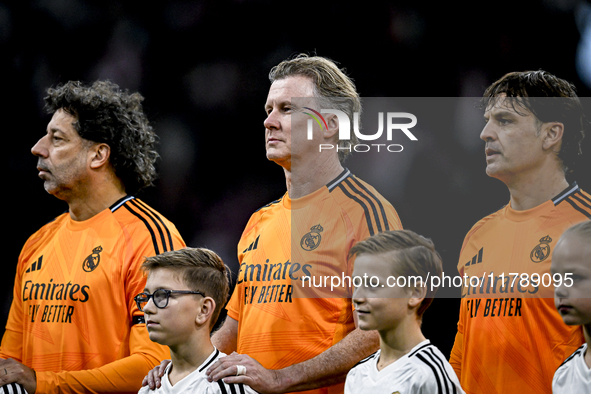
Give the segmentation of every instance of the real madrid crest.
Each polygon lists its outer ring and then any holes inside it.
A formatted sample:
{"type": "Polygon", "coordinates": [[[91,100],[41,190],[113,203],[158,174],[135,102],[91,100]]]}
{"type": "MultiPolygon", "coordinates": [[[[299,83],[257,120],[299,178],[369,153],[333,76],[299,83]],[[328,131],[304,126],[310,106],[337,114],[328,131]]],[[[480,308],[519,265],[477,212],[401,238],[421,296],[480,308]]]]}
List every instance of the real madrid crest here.
{"type": "Polygon", "coordinates": [[[82,266],[85,272],[91,272],[95,270],[98,266],[100,262],[100,254],[103,250],[102,246],[98,246],[94,248],[92,253],[85,259],[82,266]]]}
{"type": "Polygon", "coordinates": [[[531,260],[535,263],[543,262],[550,254],[551,249],[549,244],[553,240],[548,236],[544,236],[546,237],[541,238],[539,244],[532,249],[530,256],[531,260]]]}
{"type": "Polygon", "coordinates": [[[322,225],[318,224],[310,228],[311,231],[303,236],[300,242],[300,246],[305,250],[310,251],[316,249],[319,245],[321,241],[321,234],[320,234],[323,230],[322,225]]]}

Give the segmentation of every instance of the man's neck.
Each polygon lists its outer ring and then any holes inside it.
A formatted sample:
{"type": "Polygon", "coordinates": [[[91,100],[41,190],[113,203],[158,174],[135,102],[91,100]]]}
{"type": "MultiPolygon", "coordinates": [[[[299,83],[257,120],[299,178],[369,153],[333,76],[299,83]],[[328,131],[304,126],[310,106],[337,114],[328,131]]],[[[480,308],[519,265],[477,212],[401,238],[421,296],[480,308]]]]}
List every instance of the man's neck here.
{"type": "Polygon", "coordinates": [[[293,164],[288,168],[283,166],[285,174],[287,190],[290,198],[294,199],[306,196],[321,188],[339,175],[344,169],[336,156],[327,156],[322,161],[305,163],[294,165],[293,164]]]}
{"type": "Polygon", "coordinates": [[[557,170],[548,172],[539,171],[533,176],[523,176],[516,179],[510,183],[506,183],[511,195],[511,207],[516,210],[520,211],[530,209],[540,205],[554,197],[568,187],[568,183],[562,170],[557,170]]]}
{"type": "Polygon", "coordinates": [[[107,181],[101,182],[97,185],[87,185],[84,187],[79,187],[76,193],[72,193],[66,201],[69,206],[69,213],[72,220],[77,221],[83,221],[91,218],[111,206],[126,195],[125,190],[121,182],[117,180],[115,181],[107,181]]]}

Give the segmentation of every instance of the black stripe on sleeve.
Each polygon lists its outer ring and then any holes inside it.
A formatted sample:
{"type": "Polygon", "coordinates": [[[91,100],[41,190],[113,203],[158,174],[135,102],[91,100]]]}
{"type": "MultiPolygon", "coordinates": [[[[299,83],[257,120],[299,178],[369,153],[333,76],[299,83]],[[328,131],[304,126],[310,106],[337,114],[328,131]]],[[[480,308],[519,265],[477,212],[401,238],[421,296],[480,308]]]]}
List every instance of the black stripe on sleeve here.
{"type": "Polygon", "coordinates": [[[363,198],[369,205],[377,226],[377,230],[378,232],[382,232],[382,226],[380,222],[376,207],[374,203],[368,196],[363,193],[360,192],[353,184],[350,179],[348,179],[343,182],[354,192],[357,193],[359,197],[363,198]]]}
{"type": "Polygon", "coordinates": [[[149,211],[137,202],[137,200],[132,200],[129,202],[142,212],[148,217],[149,217],[151,221],[154,225],[158,232],[159,233],[161,242],[163,246],[163,252],[167,252],[169,248],[169,245],[167,245],[164,233],[162,228],[156,218],[154,217],[153,213],[149,211]]]}
{"type": "MultiPolygon", "coordinates": [[[[374,199],[378,205],[382,219],[383,223],[384,223],[385,231],[389,231],[389,226],[387,217],[383,206],[379,198],[375,195],[364,185],[356,178],[354,177],[349,178],[355,183],[362,189],[364,190],[368,197],[369,198],[370,197],[374,199]]],[[[379,224],[378,216],[376,212],[376,220],[379,224]]]]}
{"type": "Polygon", "coordinates": [[[571,195],[568,198],[563,201],[565,201],[569,203],[574,209],[578,211],[584,215],[589,219],[591,219],[591,214],[578,206],[573,200],[571,195]]]}
{"type": "Polygon", "coordinates": [[[241,394],[245,394],[244,384],[240,383],[238,385],[240,393],[241,394]]]}
{"type": "Polygon", "coordinates": [[[442,384],[435,368],[422,354],[416,354],[417,357],[431,369],[435,377],[438,389],[438,394],[443,394],[442,384]]]}
{"type": "Polygon", "coordinates": [[[591,210],[591,201],[587,198],[581,193],[575,193],[572,197],[572,198],[577,200],[578,201],[583,205],[589,209],[591,210]]]}
{"type": "Polygon", "coordinates": [[[237,394],[237,392],[235,388],[235,384],[228,384],[229,387],[232,394],[237,394]]]}
{"type": "Polygon", "coordinates": [[[17,383],[10,383],[0,387],[0,393],[5,394],[24,394],[27,392],[26,391],[23,386],[17,383]]]}
{"type": "Polygon", "coordinates": [[[174,246],[172,238],[172,236],[169,229],[162,219],[163,218],[152,209],[144,203],[138,200],[135,200],[154,216],[162,225],[164,229],[166,232],[169,243],[169,250],[174,250],[174,246]]]}
{"type": "Polygon", "coordinates": [[[157,243],[156,234],[155,234],[153,229],[146,220],[140,214],[136,212],[135,212],[127,203],[123,205],[128,211],[139,219],[145,224],[151,236],[152,240],[152,242],[155,252],[156,255],[160,254],[160,250],[157,243]]]}
{"type": "Polygon", "coordinates": [[[453,394],[458,394],[454,383],[447,372],[444,365],[441,360],[434,352],[431,346],[422,353],[424,353],[436,364],[442,376],[446,381],[447,392],[449,392],[449,385],[451,386],[453,394]]]}
{"type": "Polygon", "coordinates": [[[413,356],[420,351],[425,348],[429,346],[431,346],[431,344],[429,343],[427,343],[425,344],[419,348],[414,351],[413,353],[409,354],[409,358],[413,356]]]}
{"type": "Polygon", "coordinates": [[[220,388],[221,393],[223,394],[227,394],[227,392],[224,384],[222,380],[221,379],[217,381],[218,384],[220,388]]]}
{"type": "Polygon", "coordinates": [[[582,190],[578,190],[575,194],[590,203],[591,203],[591,198],[584,193],[583,192],[582,190]]]}
{"type": "Polygon", "coordinates": [[[374,231],[373,226],[371,222],[371,218],[367,207],[364,202],[360,200],[356,197],[349,193],[346,188],[341,184],[343,183],[339,183],[338,186],[346,196],[358,203],[363,209],[364,211],[367,224],[370,235],[374,235],[374,231]]]}

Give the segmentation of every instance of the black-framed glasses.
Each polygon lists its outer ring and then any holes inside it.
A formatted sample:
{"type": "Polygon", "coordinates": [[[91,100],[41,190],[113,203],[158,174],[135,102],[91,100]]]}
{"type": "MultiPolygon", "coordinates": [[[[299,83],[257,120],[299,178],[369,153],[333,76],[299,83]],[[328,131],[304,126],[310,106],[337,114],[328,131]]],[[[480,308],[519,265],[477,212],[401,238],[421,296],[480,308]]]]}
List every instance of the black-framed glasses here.
{"type": "Polygon", "coordinates": [[[135,296],[134,299],[135,300],[139,310],[143,312],[145,306],[151,298],[157,308],[162,309],[168,305],[170,294],[198,294],[206,297],[202,292],[196,291],[182,290],[178,290],[158,289],[152,294],[145,293],[141,293],[135,296]]]}

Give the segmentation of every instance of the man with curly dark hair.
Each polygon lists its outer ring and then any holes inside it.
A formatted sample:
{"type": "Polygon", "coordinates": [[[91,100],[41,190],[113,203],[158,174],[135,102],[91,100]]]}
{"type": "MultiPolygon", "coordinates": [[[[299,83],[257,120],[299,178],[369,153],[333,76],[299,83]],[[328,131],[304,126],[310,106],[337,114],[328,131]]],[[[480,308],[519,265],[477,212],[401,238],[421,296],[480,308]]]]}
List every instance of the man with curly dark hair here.
{"type": "Polygon", "coordinates": [[[118,86],[108,81],[96,81],[90,89],[77,82],[71,81],[58,89],[48,89],[48,95],[45,99],[46,103],[46,110],[50,113],[55,113],[61,109],[77,119],[73,122],[74,128],[81,138],[88,141],[107,144],[111,150],[109,160],[118,178],[120,178],[128,193],[134,193],[147,186],[151,186],[156,174],[154,164],[158,156],[155,148],[156,136],[142,108],[143,97],[138,93],[129,94],[120,90],[118,86]]]}
{"type": "Polygon", "coordinates": [[[154,164],[158,156],[155,150],[156,136],[142,109],[142,96],[137,93],[130,94],[111,82],[98,81],[90,86],[71,81],[56,88],[47,89],[46,108],[53,115],[45,134],[31,150],[38,159],[37,169],[47,192],[66,202],[70,210],[44,226],[29,238],[21,252],[18,263],[11,309],[0,349],[0,385],[19,383],[30,393],[68,393],[137,392],[146,373],[161,360],[170,357],[166,348],[151,341],[133,296],[144,291],[146,281],[140,267],[146,257],[185,247],[185,243],[173,224],[142,201],[130,195],[152,184],[156,174],[154,164]]]}

